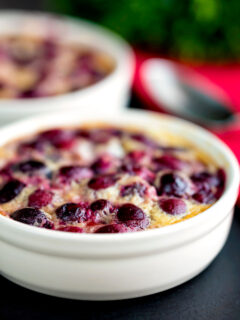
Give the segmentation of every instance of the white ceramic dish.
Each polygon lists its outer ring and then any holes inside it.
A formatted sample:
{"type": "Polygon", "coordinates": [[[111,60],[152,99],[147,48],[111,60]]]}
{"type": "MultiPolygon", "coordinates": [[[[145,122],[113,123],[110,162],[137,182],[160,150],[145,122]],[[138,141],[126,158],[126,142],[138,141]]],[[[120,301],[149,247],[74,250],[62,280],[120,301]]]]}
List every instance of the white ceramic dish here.
{"type": "Polygon", "coordinates": [[[225,168],[227,176],[226,187],[223,195],[214,205],[204,212],[192,218],[177,224],[153,230],[121,234],[77,234],[41,229],[23,224],[4,217],[0,215],[0,268],[2,275],[27,288],[48,294],[67,298],[97,300],[109,300],[131,298],[162,291],[180,284],[190,279],[202,271],[216,256],[224,245],[230,229],[235,201],[237,196],[239,183],[239,171],[238,164],[232,153],[224,144],[211,134],[199,127],[182,120],[149,112],[137,111],[126,111],[113,116],[97,112],[93,115],[88,112],[80,112],[74,115],[68,114],[57,114],[35,118],[10,125],[0,130],[0,146],[14,138],[35,132],[37,130],[61,125],[66,126],[80,124],[87,121],[105,121],[114,124],[133,124],[142,128],[155,128],[159,130],[168,130],[189,139],[213,158],[219,166],[225,168]]]}
{"type": "Polygon", "coordinates": [[[87,109],[95,112],[96,107],[113,114],[119,109],[123,108],[127,103],[129,96],[129,91],[134,69],[134,58],[133,53],[130,47],[123,39],[111,32],[95,24],[78,19],[74,19],[62,16],[55,16],[48,14],[19,11],[6,11],[2,10],[0,13],[0,35],[24,33],[35,36],[46,36],[50,27],[62,42],[71,42],[83,44],[100,50],[110,55],[116,61],[116,66],[113,72],[101,81],[89,87],[74,92],[53,97],[26,99],[0,99],[0,126],[28,116],[54,111],[66,110],[70,112],[74,112],[78,109],[87,109]]]}

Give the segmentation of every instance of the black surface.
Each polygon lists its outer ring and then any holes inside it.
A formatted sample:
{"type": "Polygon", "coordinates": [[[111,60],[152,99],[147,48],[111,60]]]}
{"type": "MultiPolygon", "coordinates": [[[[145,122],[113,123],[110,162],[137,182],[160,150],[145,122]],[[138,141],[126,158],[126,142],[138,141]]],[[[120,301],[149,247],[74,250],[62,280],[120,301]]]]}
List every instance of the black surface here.
{"type": "Polygon", "coordinates": [[[184,284],[173,289],[157,294],[141,298],[127,300],[107,302],[88,302],[56,298],[36,293],[18,286],[1,277],[0,282],[1,297],[0,302],[0,320],[7,320],[20,319],[29,320],[43,320],[99,319],[111,319],[156,320],[154,319],[169,320],[236,320],[240,320],[240,252],[239,248],[240,240],[240,212],[239,208],[236,212],[234,221],[228,241],[221,252],[211,265],[203,272],[198,276],[184,284]]]}

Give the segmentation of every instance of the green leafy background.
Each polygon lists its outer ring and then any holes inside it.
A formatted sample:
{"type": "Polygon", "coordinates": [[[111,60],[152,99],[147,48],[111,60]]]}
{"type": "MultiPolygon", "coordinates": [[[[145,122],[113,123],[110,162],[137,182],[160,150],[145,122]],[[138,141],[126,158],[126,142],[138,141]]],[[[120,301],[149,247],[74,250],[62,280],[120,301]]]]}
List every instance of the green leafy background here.
{"type": "Polygon", "coordinates": [[[53,11],[93,20],[119,33],[134,45],[147,50],[156,51],[162,54],[186,60],[211,61],[233,61],[240,60],[240,0],[58,0],[54,1],[46,0],[48,8],[53,11]]]}

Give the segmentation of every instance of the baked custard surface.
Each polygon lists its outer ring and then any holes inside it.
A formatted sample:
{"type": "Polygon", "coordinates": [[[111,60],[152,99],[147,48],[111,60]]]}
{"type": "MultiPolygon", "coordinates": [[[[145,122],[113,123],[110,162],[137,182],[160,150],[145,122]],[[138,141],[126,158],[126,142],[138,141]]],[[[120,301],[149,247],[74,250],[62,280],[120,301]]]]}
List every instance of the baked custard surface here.
{"type": "Polygon", "coordinates": [[[208,156],[180,137],[161,132],[145,132],[132,128],[111,127],[106,124],[88,124],[77,128],[57,128],[45,131],[8,143],[0,149],[0,213],[14,220],[34,226],[62,231],[85,233],[115,233],[139,231],[149,229],[158,228],[177,223],[201,213],[217,201],[224,191],[225,179],[225,173],[223,169],[218,167],[208,156]]]}

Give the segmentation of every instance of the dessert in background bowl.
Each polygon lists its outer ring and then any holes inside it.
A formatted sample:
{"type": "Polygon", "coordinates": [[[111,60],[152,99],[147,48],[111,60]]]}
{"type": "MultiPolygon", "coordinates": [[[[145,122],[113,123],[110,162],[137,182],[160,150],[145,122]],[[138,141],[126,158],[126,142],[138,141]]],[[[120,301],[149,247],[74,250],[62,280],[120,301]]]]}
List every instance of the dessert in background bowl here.
{"type": "Polygon", "coordinates": [[[116,35],[92,23],[81,20],[47,14],[18,11],[1,11],[0,16],[0,125],[31,115],[54,111],[63,109],[74,112],[78,108],[96,110],[96,105],[103,110],[114,113],[117,109],[121,109],[126,105],[134,67],[134,60],[132,52],[127,43],[116,35]]]}
{"type": "Polygon", "coordinates": [[[127,111],[113,115],[97,111],[93,114],[85,110],[74,114],[62,113],[38,117],[10,125],[0,130],[1,164],[0,213],[0,268],[2,274],[16,283],[37,291],[58,296],[78,299],[107,300],[130,298],[162,291],[189,280],[203,270],[220,251],[226,240],[230,227],[239,184],[239,170],[237,162],[231,151],[214,136],[203,129],[179,119],[142,111],[127,111]],[[124,274],[124,280],[117,275],[124,274]]]}
{"type": "Polygon", "coordinates": [[[47,36],[42,38],[33,37],[22,35],[7,35],[0,38],[0,99],[35,98],[54,96],[79,90],[94,84],[100,81],[110,74],[114,69],[114,61],[112,57],[93,48],[89,48],[83,45],[65,44],[60,42],[57,38],[47,38],[47,36]]]}

